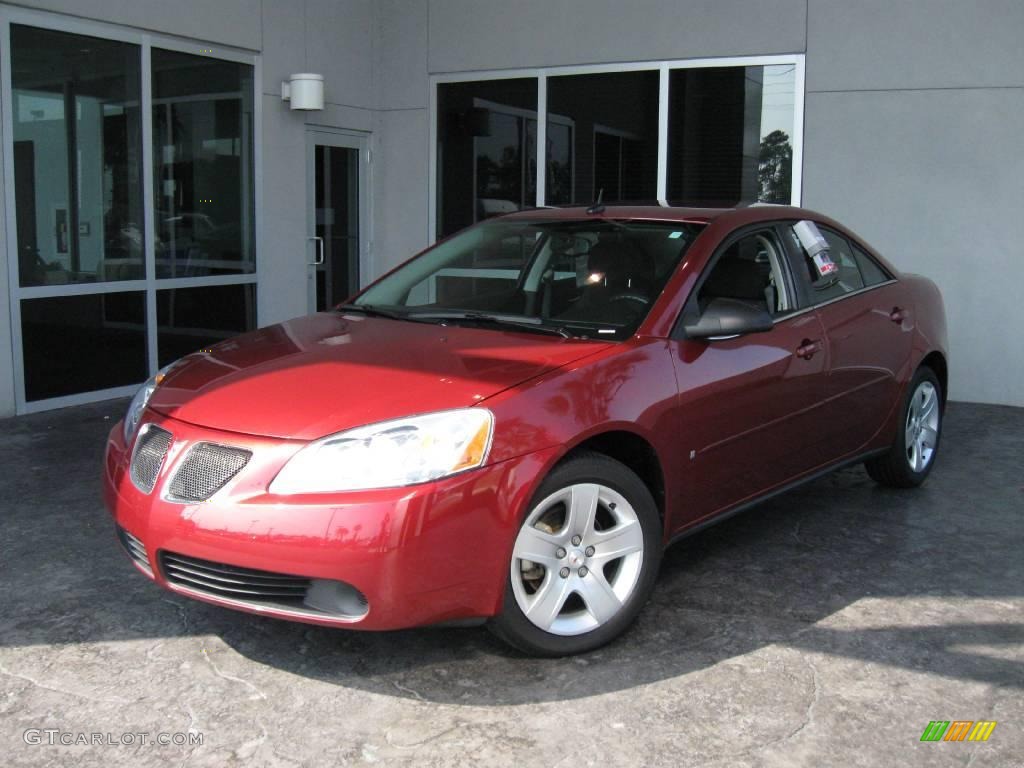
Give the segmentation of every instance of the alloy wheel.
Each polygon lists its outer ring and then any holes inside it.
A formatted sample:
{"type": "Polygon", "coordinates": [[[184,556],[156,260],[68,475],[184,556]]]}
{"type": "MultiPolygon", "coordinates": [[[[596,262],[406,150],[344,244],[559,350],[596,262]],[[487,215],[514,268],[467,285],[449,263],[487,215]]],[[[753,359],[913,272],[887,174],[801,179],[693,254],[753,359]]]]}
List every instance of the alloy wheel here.
{"type": "Polygon", "coordinates": [[[923,471],[932,460],[938,441],[940,417],[939,397],[935,387],[930,381],[922,381],[915,391],[909,405],[905,430],[905,443],[907,460],[911,470],[918,473],[923,471]]]}
{"type": "Polygon", "coordinates": [[[644,533],[635,509],[620,493],[605,485],[579,482],[550,494],[530,512],[516,539],[511,565],[511,585],[517,604],[529,621],[542,630],[557,635],[578,635],[602,626],[616,616],[636,589],[643,565],[644,533]]]}

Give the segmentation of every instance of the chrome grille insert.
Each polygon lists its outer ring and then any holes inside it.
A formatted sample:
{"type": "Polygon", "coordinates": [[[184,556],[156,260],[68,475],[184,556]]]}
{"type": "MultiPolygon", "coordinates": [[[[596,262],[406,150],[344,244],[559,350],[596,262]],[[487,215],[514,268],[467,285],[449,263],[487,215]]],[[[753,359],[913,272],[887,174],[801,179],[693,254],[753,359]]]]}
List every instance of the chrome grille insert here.
{"type": "Polygon", "coordinates": [[[142,541],[126,530],[118,525],[117,532],[120,542],[131,559],[143,570],[150,576],[153,576],[152,569],[144,546],[142,541]]]}
{"type": "Polygon", "coordinates": [[[171,433],[151,424],[146,424],[141,428],[133,451],[130,469],[130,476],[135,486],[141,491],[148,494],[152,492],[172,439],[171,433]]]}
{"type": "Polygon", "coordinates": [[[251,451],[204,442],[192,447],[177,470],[167,492],[170,500],[184,502],[200,502],[208,499],[221,488],[245,466],[251,457],[251,451]]]}

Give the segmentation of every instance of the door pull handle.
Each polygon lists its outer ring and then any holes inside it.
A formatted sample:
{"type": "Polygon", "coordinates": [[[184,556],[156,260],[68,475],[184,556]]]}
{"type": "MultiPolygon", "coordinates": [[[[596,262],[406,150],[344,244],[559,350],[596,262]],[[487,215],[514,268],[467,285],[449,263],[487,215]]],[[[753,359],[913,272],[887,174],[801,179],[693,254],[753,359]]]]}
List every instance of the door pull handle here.
{"type": "Polygon", "coordinates": [[[889,316],[890,320],[895,323],[901,323],[909,316],[907,311],[897,306],[893,308],[889,316]]]}
{"type": "Polygon", "coordinates": [[[316,255],[313,261],[308,263],[311,265],[316,266],[324,264],[324,241],[322,237],[318,236],[310,236],[306,239],[316,241],[316,255]]]}
{"type": "Polygon", "coordinates": [[[805,339],[797,349],[795,353],[798,358],[809,360],[819,351],[822,349],[822,343],[818,340],[811,340],[805,339]]]}

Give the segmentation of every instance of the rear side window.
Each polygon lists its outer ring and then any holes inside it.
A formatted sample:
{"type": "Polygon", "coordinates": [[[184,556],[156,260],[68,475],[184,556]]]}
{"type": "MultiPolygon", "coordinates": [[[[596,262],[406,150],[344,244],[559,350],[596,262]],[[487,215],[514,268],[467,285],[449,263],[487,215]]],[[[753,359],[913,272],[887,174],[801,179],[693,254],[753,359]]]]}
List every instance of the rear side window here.
{"type": "Polygon", "coordinates": [[[788,228],[796,261],[793,266],[799,281],[805,284],[812,304],[820,304],[843,296],[850,293],[888,281],[892,278],[866,251],[852,243],[845,237],[834,231],[810,221],[804,221],[788,228]]]}
{"type": "Polygon", "coordinates": [[[811,299],[814,304],[825,302],[864,288],[865,284],[856,260],[846,239],[823,227],[816,226],[828,249],[815,258],[805,247],[794,228],[790,229],[795,250],[801,255],[801,266],[797,268],[802,278],[806,278],[811,288],[811,299]],[[823,259],[825,264],[833,264],[835,268],[824,274],[821,266],[823,259]]]}

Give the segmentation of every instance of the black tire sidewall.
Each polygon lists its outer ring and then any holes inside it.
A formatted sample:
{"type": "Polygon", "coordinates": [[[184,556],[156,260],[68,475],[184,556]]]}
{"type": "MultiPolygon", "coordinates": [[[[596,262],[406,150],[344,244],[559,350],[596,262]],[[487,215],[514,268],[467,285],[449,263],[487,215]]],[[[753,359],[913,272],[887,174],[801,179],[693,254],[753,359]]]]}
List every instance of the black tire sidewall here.
{"type": "Polygon", "coordinates": [[[640,478],[622,463],[601,454],[583,453],[568,459],[556,466],[540,485],[530,501],[516,531],[516,537],[530,514],[543,499],[566,486],[582,483],[594,483],[607,486],[619,493],[629,501],[637,515],[644,536],[644,549],[640,577],[632,593],[617,615],[607,623],[583,634],[570,636],[553,635],[534,625],[520,609],[512,589],[511,563],[507,563],[505,588],[502,613],[491,621],[492,629],[503,639],[527,653],[544,656],[563,656],[592,650],[606,644],[624,632],[634,620],[648,599],[657,578],[662,552],[663,524],[656,504],[649,490],[640,478]]]}

